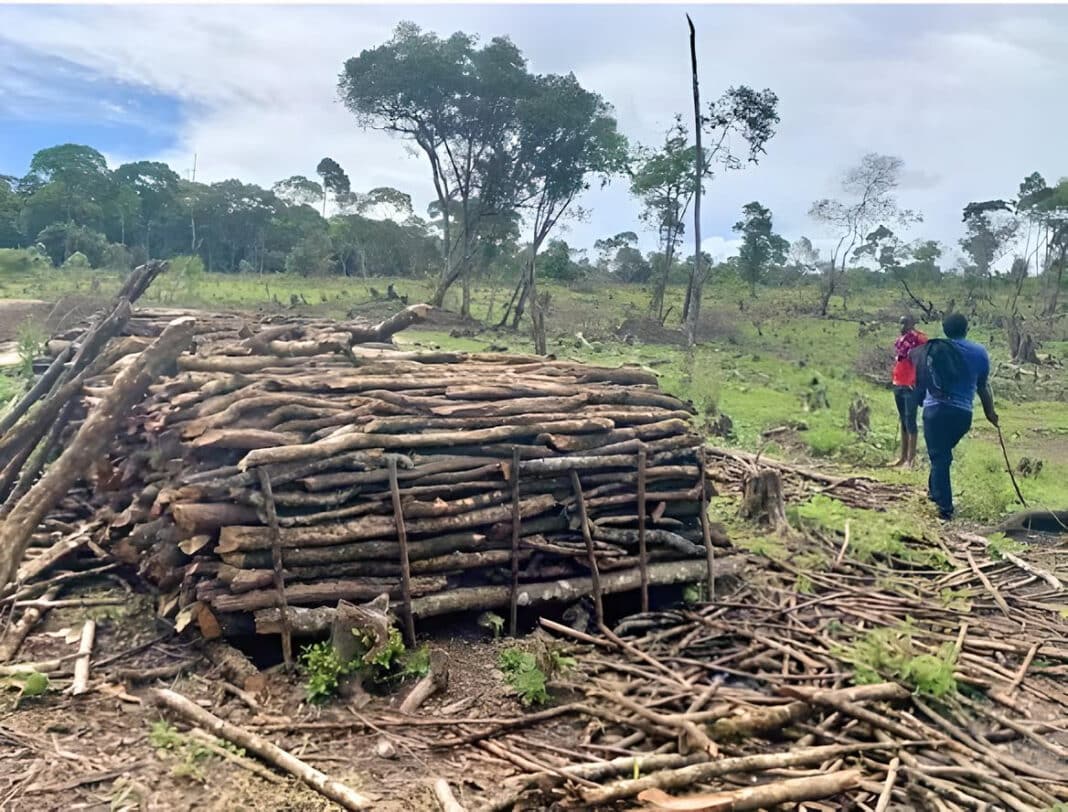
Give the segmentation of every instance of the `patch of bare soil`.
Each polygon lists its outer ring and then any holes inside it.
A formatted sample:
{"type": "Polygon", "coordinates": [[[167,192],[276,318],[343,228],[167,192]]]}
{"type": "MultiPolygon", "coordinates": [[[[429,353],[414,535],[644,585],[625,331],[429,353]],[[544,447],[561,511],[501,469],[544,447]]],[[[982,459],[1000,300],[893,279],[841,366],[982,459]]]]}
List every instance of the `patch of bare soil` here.
{"type": "Polygon", "coordinates": [[[88,602],[124,597],[124,604],[53,609],[20,648],[16,661],[33,662],[66,657],[77,651],[77,634],[86,618],[98,621],[90,692],[80,697],[69,696],[70,668],[53,677],[49,694],[17,703],[14,681],[0,692],[0,810],[54,810],[327,810],[340,808],[300,782],[273,769],[279,780],[270,781],[225,758],[193,748],[186,723],[156,709],[151,702],[151,687],[169,687],[227,721],[257,733],[328,775],[376,799],[374,809],[389,812],[439,809],[429,785],[437,777],[447,778],[460,801],[473,790],[485,798],[514,767],[477,747],[435,749],[434,742],[454,735],[463,721],[514,717],[522,711],[496,667],[500,649],[512,642],[488,639],[473,629],[429,641],[430,648],[444,650],[449,662],[449,684],[420,707],[416,724],[403,725],[396,709],[410,688],[408,683],[392,695],[375,697],[367,707],[350,706],[342,699],[319,706],[306,703],[301,675],[287,676],[280,667],[269,669],[267,686],[251,707],[223,687],[224,678],[199,656],[196,645],[157,623],[150,596],[127,591],[117,579],[111,584],[64,593],[64,598],[81,597],[88,602]],[[185,661],[196,663],[178,677],[144,682],[138,675],[185,661]],[[178,744],[160,746],[168,731],[179,733],[178,744]]]}

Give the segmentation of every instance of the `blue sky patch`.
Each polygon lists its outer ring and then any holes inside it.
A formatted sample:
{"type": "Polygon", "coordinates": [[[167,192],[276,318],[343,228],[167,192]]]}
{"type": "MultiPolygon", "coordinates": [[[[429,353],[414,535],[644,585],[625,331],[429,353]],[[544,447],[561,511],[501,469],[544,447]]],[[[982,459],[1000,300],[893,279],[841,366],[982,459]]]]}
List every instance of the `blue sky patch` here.
{"type": "Polygon", "coordinates": [[[24,175],[36,150],[64,143],[79,143],[89,145],[106,154],[138,157],[159,153],[176,143],[178,130],[188,113],[186,102],[143,86],[115,80],[71,61],[34,51],[7,39],[0,39],[0,174],[24,175]]]}

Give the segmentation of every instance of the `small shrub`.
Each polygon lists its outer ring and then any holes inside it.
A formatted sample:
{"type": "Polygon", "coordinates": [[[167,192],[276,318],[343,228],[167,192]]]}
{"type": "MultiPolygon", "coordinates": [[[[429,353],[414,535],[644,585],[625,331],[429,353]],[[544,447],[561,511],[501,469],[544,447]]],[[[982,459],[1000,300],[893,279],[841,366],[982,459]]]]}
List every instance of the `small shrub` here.
{"type": "Polygon", "coordinates": [[[33,361],[44,353],[48,337],[47,333],[38,324],[28,319],[19,325],[17,332],[17,341],[16,348],[19,359],[19,367],[21,374],[28,378],[33,376],[33,361]]]}
{"type": "Polygon", "coordinates": [[[521,704],[527,707],[546,704],[550,698],[546,688],[547,676],[538,666],[536,656],[515,647],[501,652],[499,666],[506,680],[519,697],[521,704]]]}
{"type": "Polygon", "coordinates": [[[989,535],[986,551],[989,556],[996,560],[1003,560],[1006,553],[1012,554],[1016,555],[1026,550],[1026,545],[1016,541],[1001,533],[997,533],[989,535]]]}
{"type": "Polygon", "coordinates": [[[328,640],[303,647],[299,660],[300,667],[306,677],[305,689],[308,701],[318,704],[326,701],[336,694],[343,677],[357,674],[364,685],[375,688],[387,688],[409,678],[424,676],[429,670],[429,651],[423,646],[410,652],[406,650],[399,631],[390,627],[387,645],[374,656],[368,656],[374,642],[369,636],[354,632],[359,639],[361,651],[346,663],[341,660],[332,644],[328,640]]]}
{"type": "Polygon", "coordinates": [[[940,697],[955,692],[957,687],[954,675],[958,654],[954,644],[946,643],[939,648],[937,655],[923,653],[916,655],[913,642],[914,627],[910,621],[897,626],[874,629],[855,641],[851,646],[836,646],[832,648],[833,655],[854,667],[854,681],[859,684],[872,684],[888,679],[897,680],[909,685],[917,693],[940,697]]]}
{"type": "Polygon", "coordinates": [[[546,648],[540,657],[535,654],[516,647],[512,647],[501,652],[499,660],[499,667],[508,683],[519,697],[521,704],[527,707],[546,704],[551,699],[546,686],[551,676],[575,668],[576,661],[555,648],[546,648]]]}
{"type": "MultiPolygon", "coordinates": [[[[203,783],[206,779],[201,764],[212,755],[212,751],[201,743],[183,734],[163,719],[152,723],[148,740],[161,756],[167,754],[176,757],[177,761],[171,768],[172,776],[187,778],[203,783]]],[[[227,749],[239,754],[240,749],[228,745],[227,749]]]]}
{"type": "Polygon", "coordinates": [[[194,296],[205,274],[205,268],[200,256],[177,256],[168,261],[168,270],[157,283],[160,300],[172,304],[180,293],[186,296],[194,296]]]}
{"type": "Polygon", "coordinates": [[[351,674],[355,669],[355,660],[348,663],[342,662],[333,646],[326,640],[303,648],[299,660],[302,669],[306,676],[305,689],[308,700],[313,703],[321,703],[334,696],[337,691],[341,677],[351,674]]]}
{"type": "Polygon", "coordinates": [[[492,633],[494,640],[499,639],[503,631],[505,623],[504,618],[490,611],[486,611],[479,615],[477,622],[479,626],[488,630],[492,633]]]}
{"type": "Polygon", "coordinates": [[[88,270],[91,266],[89,261],[85,254],[79,251],[74,251],[63,263],[62,268],[65,270],[88,270]]]}

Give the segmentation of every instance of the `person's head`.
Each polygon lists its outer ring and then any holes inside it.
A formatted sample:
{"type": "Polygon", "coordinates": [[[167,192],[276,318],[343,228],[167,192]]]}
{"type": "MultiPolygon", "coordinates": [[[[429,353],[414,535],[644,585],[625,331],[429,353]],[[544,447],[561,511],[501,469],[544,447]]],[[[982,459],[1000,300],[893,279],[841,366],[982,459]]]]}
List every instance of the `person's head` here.
{"type": "Polygon", "coordinates": [[[968,329],[968,322],[965,316],[959,313],[951,313],[944,318],[942,323],[943,331],[946,337],[950,339],[963,339],[967,335],[968,329]]]}
{"type": "Polygon", "coordinates": [[[915,328],[916,320],[913,316],[905,314],[899,320],[901,334],[904,334],[915,328]]]}

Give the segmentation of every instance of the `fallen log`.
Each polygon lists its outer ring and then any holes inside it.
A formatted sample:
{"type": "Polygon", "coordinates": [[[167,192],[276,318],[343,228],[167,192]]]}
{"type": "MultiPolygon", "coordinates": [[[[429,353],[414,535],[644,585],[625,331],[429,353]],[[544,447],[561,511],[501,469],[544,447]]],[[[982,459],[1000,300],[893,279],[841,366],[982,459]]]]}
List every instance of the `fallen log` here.
{"type": "MultiPolygon", "coordinates": [[[[728,775],[761,772],[767,770],[817,765],[860,752],[889,749],[886,744],[868,744],[835,745],[799,748],[778,753],[769,753],[727,758],[692,765],[672,770],[663,770],[639,779],[618,781],[595,789],[581,790],[581,798],[593,808],[599,808],[615,802],[635,797],[646,791],[682,789],[728,775]]],[[[854,786],[858,775],[857,771],[850,771],[850,786],[854,786]]],[[[769,801],[756,807],[744,807],[750,809],[771,806],[778,802],[769,801]]],[[[730,806],[712,808],[731,810],[730,806]]]]}
{"type": "Polygon", "coordinates": [[[373,799],[354,790],[312,767],[258,735],[213,715],[181,695],[168,689],[154,689],[150,695],[157,706],[168,709],[182,718],[235,745],[255,754],[268,763],[297,778],[322,795],[349,810],[360,810],[372,808],[373,799]]]}
{"type": "Polygon", "coordinates": [[[696,812],[742,812],[775,807],[781,804],[820,800],[836,795],[858,786],[861,774],[859,770],[847,770],[823,775],[802,777],[759,786],[674,799],[659,789],[650,789],[639,794],[638,798],[655,810],[670,812],[677,810],[692,810],[696,812]]]}

